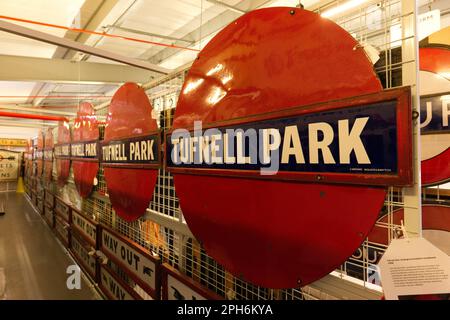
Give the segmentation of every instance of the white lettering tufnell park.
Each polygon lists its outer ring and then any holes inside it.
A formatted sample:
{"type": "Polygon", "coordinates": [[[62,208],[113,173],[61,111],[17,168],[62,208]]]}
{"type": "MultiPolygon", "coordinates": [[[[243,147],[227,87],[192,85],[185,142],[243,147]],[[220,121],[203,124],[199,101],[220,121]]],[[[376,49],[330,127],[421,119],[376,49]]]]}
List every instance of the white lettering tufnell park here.
{"type": "Polygon", "coordinates": [[[258,135],[255,129],[226,129],[224,133],[217,129],[208,129],[203,133],[200,122],[194,123],[194,137],[186,129],[176,129],[171,136],[171,142],[173,146],[171,157],[174,164],[257,164],[258,155],[262,164],[268,164],[277,160],[278,156],[274,158],[273,154],[281,154],[280,160],[283,165],[289,163],[292,157],[297,164],[319,164],[319,151],[323,152],[323,164],[336,164],[336,160],[340,164],[350,164],[350,156],[353,151],[358,164],[372,164],[361,138],[361,135],[370,117],[360,117],[355,120],[351,129],[348,119],[339,120],[336,138],[332,125],[325,122],[308,123],[308,159],[305,158],[299,131],[297,125],[291,125],[284,127],[284,135],[282,136],[279,129],[275,128],[259,129],[258,135]],[[337,137],[339,143],[339,155],[333,155],[331,151],[330,146],[337,137]],[[236,137],[236,153],[233,148],[229,148],[229,142],[233,142],[236,137]],[[254,147],[258,146],[258,138],[262,149],[256,152],[254,147]],[[249,140],[250,150],[245,150],[246,145],[245,139],[249,140]]]}

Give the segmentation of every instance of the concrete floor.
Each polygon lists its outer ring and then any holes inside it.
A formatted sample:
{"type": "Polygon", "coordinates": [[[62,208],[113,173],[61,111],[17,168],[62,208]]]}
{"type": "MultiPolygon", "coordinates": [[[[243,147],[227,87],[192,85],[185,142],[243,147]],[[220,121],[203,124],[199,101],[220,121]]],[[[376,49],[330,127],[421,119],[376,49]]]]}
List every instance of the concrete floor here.
{"type": "Polygon", "coordinates": [[[98,295],[90,287],[82,276],[81,289],[69,290],[66,285],[68,275],[66,271],[67,267],[74,264],[72,260],[57,241],[56,237],[40,216],[31,206],[23,194],[10,193],[0,193],[0,203],[4,203],[6,210],[6,214],[0,217],[0,299],[15,300],[39,300],[43,299],[66,300],[88,300],[97,299],[98,295]]]}

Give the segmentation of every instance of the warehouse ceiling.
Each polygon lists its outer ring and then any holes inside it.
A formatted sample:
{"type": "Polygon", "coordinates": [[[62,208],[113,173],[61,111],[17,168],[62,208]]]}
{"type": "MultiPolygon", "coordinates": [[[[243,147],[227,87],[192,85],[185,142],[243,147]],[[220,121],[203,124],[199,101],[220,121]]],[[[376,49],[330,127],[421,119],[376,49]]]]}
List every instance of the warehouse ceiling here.
{"type": "MultiPolygon", "coordinates": [[[[271,6],[298,6],[300,0],[92,0],[14,0],[0,0],[0,20],[43,32],[127,57],[137,59],[172,70],[192,62],[200,49],[221,29],[246,12],[259,8],[271,6]],[[80,32],[69,30],[76,27],[80,32]]],[[[5,108],[24,107],[73,113],[79,101],[88,100],[96,104],[109,100],[117,88],[126,81],[144,83],[162,75],[155,72],[141,69],[76,51],[0,31],[0,107],[5,108]]],[[[316,9],[330,4],[331,0],[301,0],[306,9],[316,9]]]]}

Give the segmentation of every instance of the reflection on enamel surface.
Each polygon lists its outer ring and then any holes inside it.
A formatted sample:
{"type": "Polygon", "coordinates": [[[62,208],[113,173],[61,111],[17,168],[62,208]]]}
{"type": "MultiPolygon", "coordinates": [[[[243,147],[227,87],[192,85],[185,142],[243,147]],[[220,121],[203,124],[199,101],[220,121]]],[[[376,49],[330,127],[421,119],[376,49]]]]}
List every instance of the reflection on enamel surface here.
{"type": "Polygon", "coordinates": [[[215,66],[215,67],[209,70],[206,74],[208,76],[210,76],[222,70],[223,68],[223,64],[219,63],[215,66]]]}
{"type": "Polygon", "coordinates": [[[225,97],[227,93],[222,89],[218,87],[215,87],[212,91],[207,100],[208,103],[213,105],[217,103],[225,97]]]}
{"type": "Polygon", "coordinates": [[[204,79],[199,79],[192,81],[187,84],[183,91],[184,94],[186,94],[194,90],[201,85],[204,81],[204,79]]]}
{"type": "Polygon", "coordinates": [[[229,81],[233,79],[233,76],[231,75],[227,75],[223,77],[222,80],[222,84],[224,85],[228,83],[229,81]]]}

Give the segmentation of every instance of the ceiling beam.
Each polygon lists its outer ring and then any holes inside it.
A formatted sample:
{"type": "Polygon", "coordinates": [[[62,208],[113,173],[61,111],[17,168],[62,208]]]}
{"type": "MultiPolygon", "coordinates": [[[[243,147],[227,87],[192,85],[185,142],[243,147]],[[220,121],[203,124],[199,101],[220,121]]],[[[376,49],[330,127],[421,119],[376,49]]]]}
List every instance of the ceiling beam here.
{"type": "Polygon", "coordinates": [[[112,84],[119,84],[125,82],[145,83],[149,81],[158,74],[134,67],[124,65],[100,63],[88,62],[84,61],[78,62],[71,62],[70,60],[38,58],[17,56],[0,55],[0,81],[30,81],[60,83],[84,83],[101,84],[105,83],[112,84]]]}
{"type": "Polygon", "coordinates": [[[154,37],[167,40],[174,41],[181,41],[190,44],[194,42],[190,40],[184,40],[179,38],[167,36],[165,35],[147,32],[140,30],[123,27],[121,26],[108,25],[104,27],[108,30],[113,29],[115,29],[123,31],[130,33],[138,34],[150,37],[154,37]]]}
{"type": "MultiPolygon", "coordinates": [[[[101,22],[115,5],[117,4],[118,0],[85,0],[79,12],[80,18],[80,28],[92,30],[96,30],[99,26],[101,22]]],[[[75,55],[76,51],[61,47],[57,47],[52,57],[55,58],[72,59],[75,55]]],[[[78,42],[85,43],[89,36],[88,34],[71,31],[67,31],[64,36],[64,37],[78,42]]],[[[32,97],[41,95],[41,93],[44,89],[46,85],[45,83],[36,83],[30,95],[32,97]]],[[[31,98],[26,101],[36,106],[40,104],[43,100],[43,98],[31,98]]]]}
{"type": "MultiPolygon", "coordinates": [[[[222,29],[242,15],[235,10],[227,9],[227,10],[204,23],[200,26],[195,28],[190,32],[179,38],[188,41],[192,41],[194,38],[196,43],[202,39],[222,29]]],[[[151,48],[141,56],[144,58],[148,56],[147,61],[158,64],[169,58],[179,52],[181,50],[174,48],[165,48],[155,53],[156,48],[151,48]],[[153,54],[149,57],[152,52],[153,54]]],[[[271,2],[271,0],[242,0],[232,8],[242,10],[242,12],[250,11],[271,2]]],[[[190,27],[189,25],[198,25],[198,16],[189,23],[173,33],[169,36],[176,37],[184,30],[190,27]]],[[[179,41],[174,43],[174,45],[184,45],[179,41]]]]}
{"type": "Polygon", "coordinates": [[[104,50],[85,45],[69,39],[63,38],[17,25],[6,21],[0,21],[0,30],[13,34],[36,40],[55,45],[79,51],[107,59],[148,70],[163,74],[168,74],[170,70],[148,62],[128,57],[104,50]]]}
{"type": "Polygon", "coordinates": [[[216,0],[206,0],[206,1],[216,5],[222,6],[226,8],[236,12],[240,14],[244,14],[248,11],[242,10],[234,6],[232,6],[223,2],[216,0]]]}
{"type": "MultiPolygon", "coordinates": [[[[80,9],[81,21],[81,28],[89,30],[97,30],[101,25],[101,24],[118,2],[120,0],[86,0],[80,9]]],[[[65,36],[65,37],[73,40],[80,43],[86,43],[91,35],[86,33],[79,33],[71,31],[68,31],[65,36]]],[[[72,59],[76,55],[76,51],[69,50],[63,54],[62,58],[67,59],[72,59]]]]}
{"type": "Polygon", "coordinates": [[[61,115],[75,117],[77,113],[73,112],[68,112],[62,111],[50,110],[38,108],[27,107],[23,107],[11,105],[0,105],[0,109],[10,110],[19,111],[23,112],[22,111],[35,114],[48,114],[61,115]]]}

